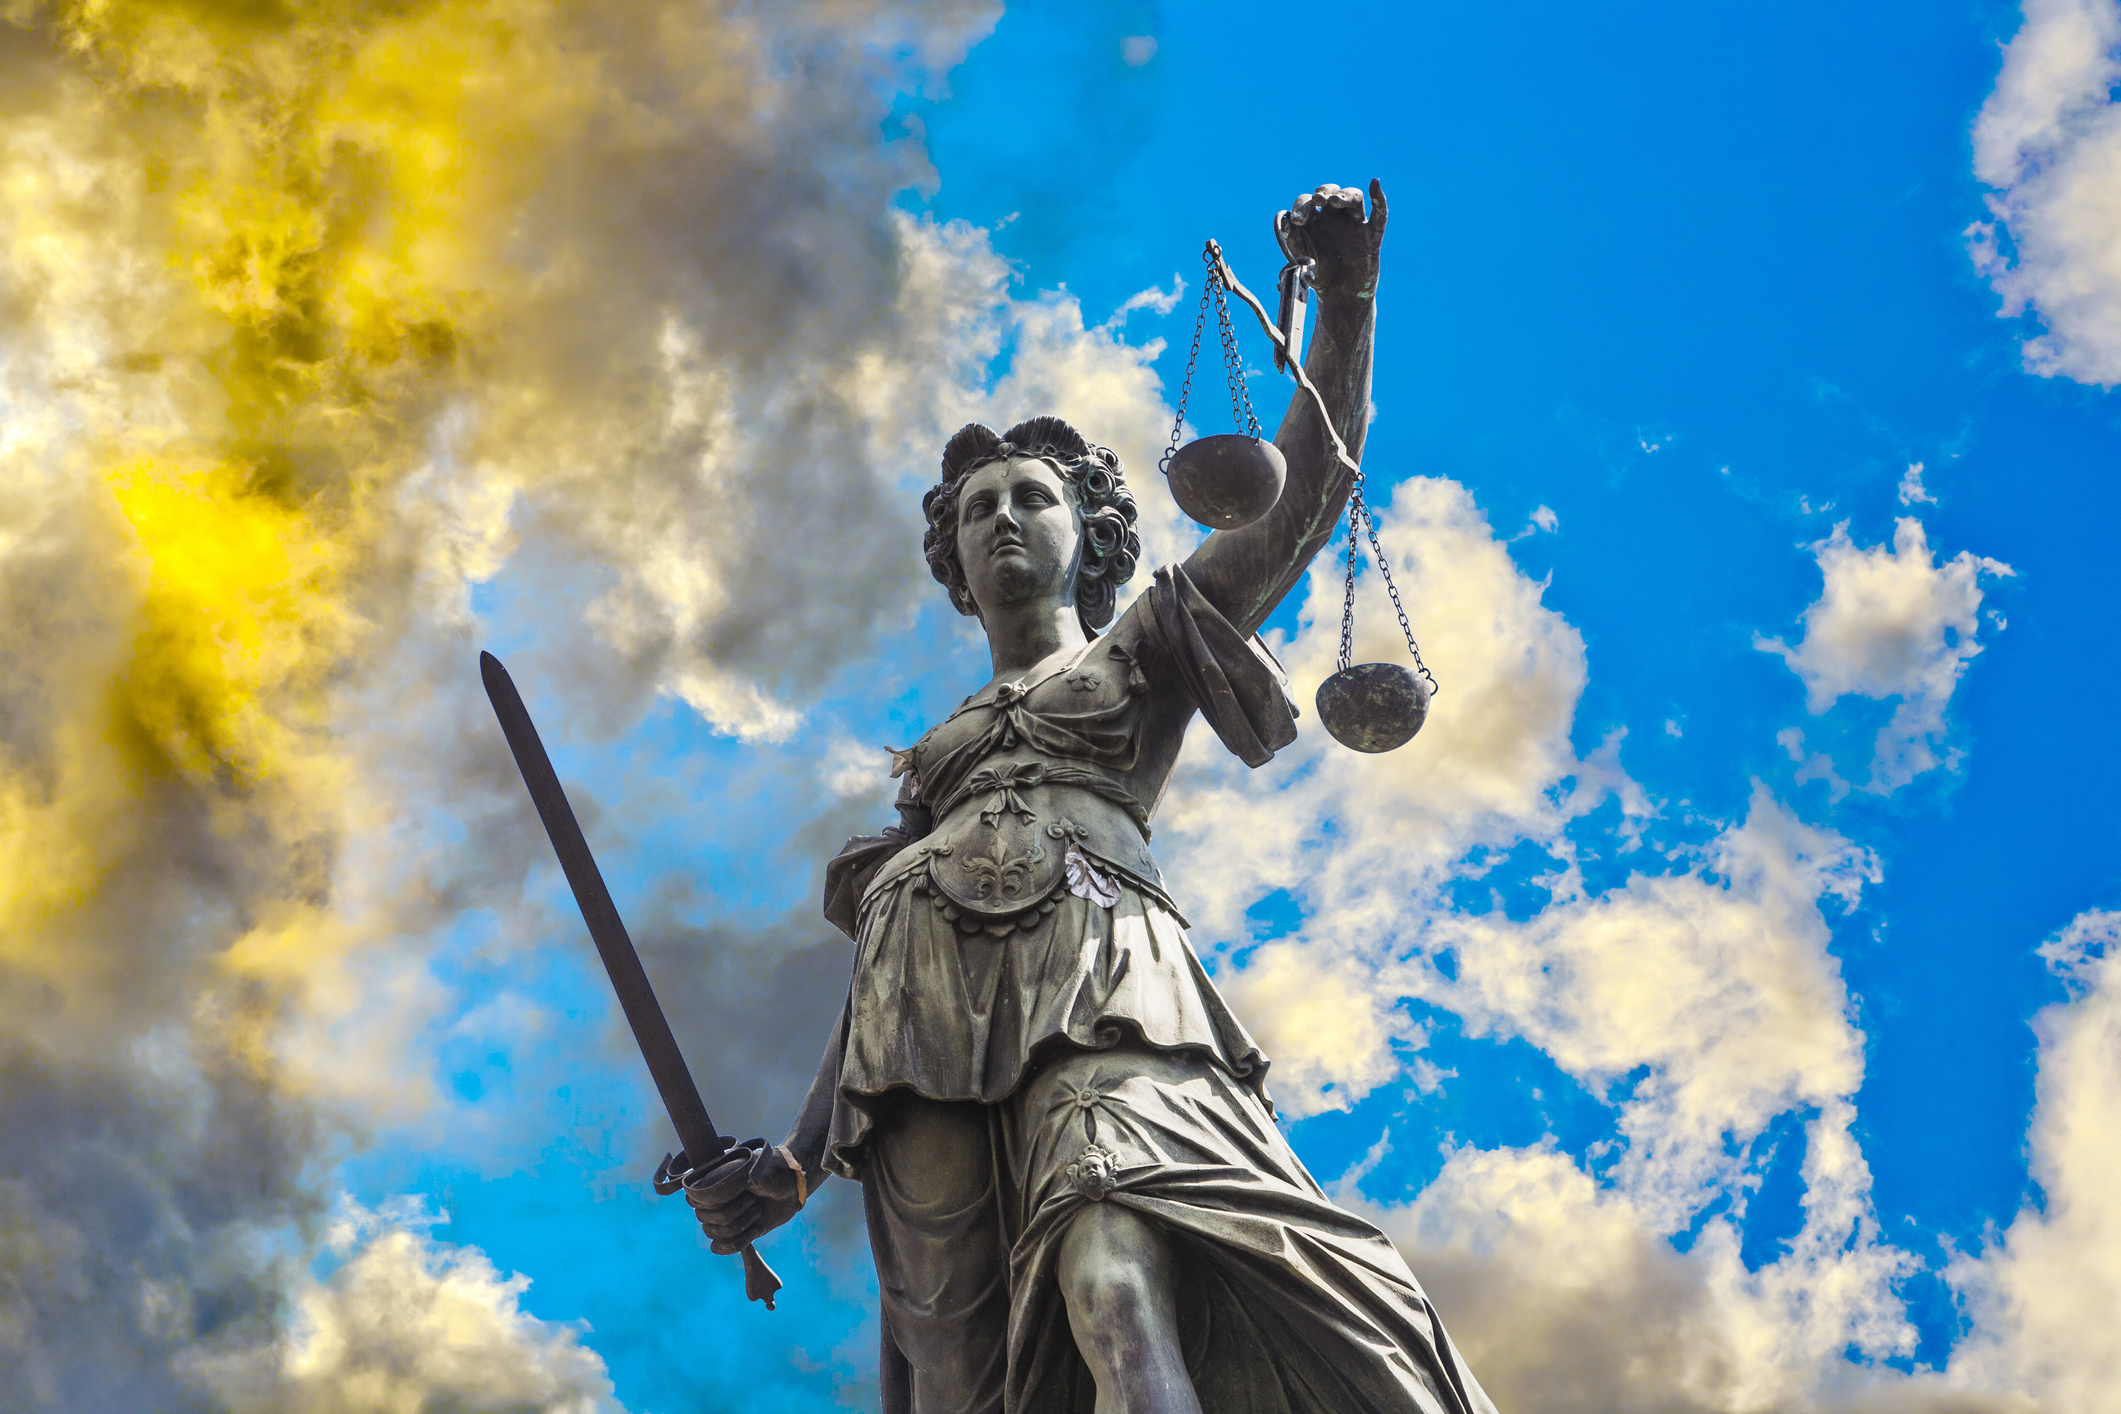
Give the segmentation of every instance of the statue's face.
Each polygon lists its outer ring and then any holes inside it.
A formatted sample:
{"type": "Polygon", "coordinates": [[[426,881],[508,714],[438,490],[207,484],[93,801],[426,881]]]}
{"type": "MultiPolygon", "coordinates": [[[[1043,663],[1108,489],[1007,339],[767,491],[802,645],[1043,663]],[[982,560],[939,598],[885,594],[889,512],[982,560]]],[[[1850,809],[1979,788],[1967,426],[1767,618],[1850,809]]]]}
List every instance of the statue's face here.
{"type": "Polygon", "coordinates": [[[1073,487],[1048,463],[1030,458],[1016,458],[979,467],[965,481],[958,503],[958,552],[972,597],[983,610],[1053,596],[1072,600],[1081,551],[1081,521],[1073,487]]]}

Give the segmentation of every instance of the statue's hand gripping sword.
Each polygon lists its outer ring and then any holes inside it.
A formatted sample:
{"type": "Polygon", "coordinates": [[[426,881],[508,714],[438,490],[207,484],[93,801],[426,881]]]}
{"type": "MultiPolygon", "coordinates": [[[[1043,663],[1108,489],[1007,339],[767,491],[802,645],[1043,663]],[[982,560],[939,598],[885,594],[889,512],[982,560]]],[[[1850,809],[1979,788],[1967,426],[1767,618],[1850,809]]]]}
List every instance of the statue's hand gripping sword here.
{"type": "MultiPolygon", "coordinates": [[[[692,1172],[704,1171],[733,1147],[733,1140],[719,1134],[706,1109],[525,706],[505,667],[490,653],[481,652],[481,673],[488,695],[667,1112],[676,1129],[692,1172]]],[[[742,1249],[747,1297],[774,1309],[774,1296],[783,1284],[748,1243],[742,1249]]]]}

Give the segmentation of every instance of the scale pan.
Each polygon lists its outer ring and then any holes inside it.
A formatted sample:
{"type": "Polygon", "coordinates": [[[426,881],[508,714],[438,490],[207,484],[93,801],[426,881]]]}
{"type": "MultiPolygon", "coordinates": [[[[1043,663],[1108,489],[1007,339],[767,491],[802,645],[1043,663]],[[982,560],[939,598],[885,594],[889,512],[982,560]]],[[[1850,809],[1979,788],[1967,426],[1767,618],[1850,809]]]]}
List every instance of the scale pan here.
{"type": "Polygon", "coordinates": [[[1351,666],[1327,679],[1317,692],[1316,705],[1322,722],[1337,741],[1354,750],[1369,753],[1388,752],[1406,743],[1420,730],[1428,709],[1430,692],[1426,682],[1405,667],[1393,663],[1368,663],[1351,666]]]}
{"type": "Polygon", "coordinates": [[[1167,474],[1174,499],[1188,516],[1211,529],[1231,529],[1246,525],[1271,510],[1280,497],[1286,473],[1286,460],[1273,442],[1243,434],[1220,434],[1198,438],[1179,449],[1170,459],[1167,474]]]}

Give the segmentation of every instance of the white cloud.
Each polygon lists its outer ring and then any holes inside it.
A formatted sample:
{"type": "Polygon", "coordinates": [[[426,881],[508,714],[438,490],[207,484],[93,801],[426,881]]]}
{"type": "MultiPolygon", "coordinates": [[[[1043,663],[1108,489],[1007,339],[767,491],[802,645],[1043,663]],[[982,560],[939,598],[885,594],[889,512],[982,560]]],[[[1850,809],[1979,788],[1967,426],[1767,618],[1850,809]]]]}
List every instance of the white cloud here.
{"type": "Polygon", "coordinates": [[[1640,1077],[1617,1107],[1628,1146],[1612,1177],[1660,1232],[1678,1231],[1716,1196],[1739,1192],[1751,1144],[1777,1115],[1809,1108],[1843,1116],[1862,1075],[1862,1049],[1819,902],[1827,897],[1852,907],[1863,885],[1879,878],[1877,860],[1833,832],[1805,825],[1756,785],[1749,819],[1716,837],[1698,871],[1665,876],[1638,875],[1602,895],[1561,899],[1521,925],[1499,914],[1442,916],[1429,927],[1423,946],[1457,953],[1456,980],[1448,980],[1423,964],[1404,977],[1404,985],[1464,1016],[1470,1034],[1522,1035],[1596,1093],[1634,1071],[1640,1077]]]}
{"type": "Polygon", "coordinates": [[[2039,1040],[2037,1100],[2028,1138],[2036,1196],[1986,1251],[1962,1255],[1947,1272],[1965,1304],[1972,1328],[1952,1356],[1948,1373],[1962,1387],[2024,1391],[2046,1409],[2088,1414],[2121,1412],[2121,1181],[2121,971],[2121,912],[2093,911],[2081,915],[2039,950],[2072,993],[2071,1000],[2044,1009],[2033,1021],[2039,1040]]]}
{"type": "Polygon", "coordinates": [[[1511,543],[1541,532],[1552,533],[1558,531],[1558,516],[1556,512],[1544,504],[1537,506],[1530,514],[1526,524],[1518,533],[1509,538],[1511,543]]]}
{"type": "Polygon", "coordinates": [[[2002,71],[1974,127],[1974,173],[1995,191],[1986,199],[1994,222],[1977,222],[1967,230],[1974,261],[2003,297],[2004,316],[2036,309],[2049,331],[2024,345],[2025,363],[2036,373],[2109,386],[2121,381],[2121,109],[2111,99],[2121,67],[2121,8],[2111,0],[2024,0],[2024,24],[2005,50],[2002,71]]]}
{"type": "MultiPolygon", "coordinates": [[[[1878,1237],[1847,1091],[1824,1098],[1805,1130],[1803,1225],[1782,1254],[1749,1273],[1740,1255],[1739,1225],[1723,1213],[1707,1219],[1684,1254],[1666,1240],[1674,1215],[1658,1184],[1595,1178],[1551,1143],[1520,1149],[1451,1148],[1440,1176],[1410,1204],[1370,1206],[1439,1301],[1471,1363],[1503,1407],[1581,1414],[1624,1408],[1706,1414],[2061,1414],[2112,1414],[2121,1408],[2121,1191],[2111,1179],[2121,1161],[2121,911],[2083,913],[2040,949],[2073,995],[2039,1014],[2039,1098],[2029,1137],[2038,1196],[1987,1249],[1958,1256],[1947,1269],[1968,1323],[1945,1368],[1904,1374],[1877,1361],[1911,1353],[1913,1334],[1894,1289],[1916,1263],[1878,1237]]],[[[1796,956],[1770,943],[1771,964],[1749,973],[1708,940],[1701,978],[1733,974],[1728,997],[1654,960],[1667,922],[1611,934],[1618,951],[1648,943],[1638,991],[1620,996],[1580,978],[1566,948],[1542,954],[1562,975],[1543,1005],[1519,1007],[1543,1027],[1562,1017],[1558,1058],[1605,1054],[1590,1076],[1635,1054],[1654,1055],[1742,1102],[1748,1063],[1817,1092],[1851,1084],[1857,1063],[1807,990],[1841,992],[1814,928],[1783,922],[1756,935],[1799,943],[1796,956]],[[1708,1007],[1695,1015],[1654,994],[1669,988],[1708,1007]],[[1633,1020],[1667,1018],[1670,1042],[1633,1020]],[[1749,1032],[1720,1060],[1724,1031],[1749,1032]],[[1762,1057],[1794,1034],[1788,1059],[1762,1057]]],[[[1751,852],[1784,856],[1779,867],[1732,874],[1734,894],[1784,889],[1801,914],[1804,891],[1851,892],[1869,870],[1815,833],[1809,846],[1824,853],[1806,865],[1784,818],[1751,852]]],[[[1726,1179],[1735,1214],[1743,1215],[1745,1188],[1726,1179]]],[[[1733,941],[1745,938],[1742,910],[1733,910],[1733,941]]]]}
{"type": "Polygon", "coordinates": [[[1227,975],[1224,990],[1233,1007],[1252,1022],[1256,1038],[1273,1061],[1272,1080],[1280,1111],[1293,1118],[1352,1106],[1354,1100],[1396,1077],[1401,1067],[1394,1042],[1419,1046],[1422,1034],[1394,1005],[1394,998],[1376,986],[1369,970],[1349,959],[1322,959],[1300,944],[1269,943],[1248,959],[1243,968],[1227,975]]]}
{"type": "Polygon", "coordinates": [[[1798,769],[1791,778],[1800,786],[1814,780],[1823,780],[1828,784],[1830,803],[1838,803],[1849,795],[1853,788],[1837,771],[1831,757],[1825,752],[1806,752],[1804,730],[1792,725],[1777,732],[1775,739],[1798,769]]]}
{"type": "MultiPolygon", "coordinates": [[[[1452,1333],[1499,1407],[1553,1414],[1608,1414],[1615,1410],[1690,1414],[2034,1414],[2024,1402],[1954,1387],[1933,1375],[1904,1376],[1889,1366],[1846,1359],[1851,1347],[1871,1358],[1908,1351],[1912,1335],[1892,1294],[1892,1282],[1907,1269],[1904,1257],[1877,1243],[1863,1204],[1813,1193],[1800,1234],[1780,1258],[1748,1272],[1734,1227],[1721,1216],[1707,1222],[1687,1252],[1678,1252],[1627,1195],[1603,1186],[1550,1144],[1520,1149],[1452,1149],[1439,1177],[1410,1205],[1370,1207],[1435,1297],[1452,1333]]],[[[1811,1142],[1842,1132],[1842,1115],[1813,1122],[1811,1142]]]]}
{"type": "Polygon", "coordinates": [[[457,1414],[622,1414],[603,1360],[580,1341],[587,1327],[540,1320],[519,1306],[530,1278],[501,1275],[479,1249],[437,1243],[419,1229],[437,1220],[411,1210],[380,1216],[350,1205],[333,1228],[331,1247],[344,1260],[326,1280],[302,1279],[293,1293],[292,1324],[285,1337],[265,1348],[218,1356],[207,1346],[188,1361],[194,1375],[223,1401],[230,1414],[388,1414],[445,1409],[457,1414]]]}
{"type": "MultiPolygon", "coordinates": [[[[1618,797],[1623,814],[1609,838],[1628,848],[1658,809],[1621,769],[1618,732],[1585,760],[1568,743],[1586,671],[1582,645],[1453,482],[1409,481],[1385,515],[1386,535],[1444,690],[1422,735],[1392,755],[1357,758],[1309,728],[1285,760],[1254,776],[1220,762],[1214,743],[1195,744],[1159,829],[1176,890],[1207,942],[1241,934],[1244,907],[1264,889],[1287,888],[1304,907],[1301,929],[1220,970],[1234,1003],[1276,1054],[1275,1093],[1293,1115],[1345,1106],[1409,1066],[1424,1086],[1442,1082],[1397,1003],[1411,998],[1459,1015],[1469,1036],[1524,1038],[1613,1107],[1618,1143],[1596,1177],[1553,1148],[1451,1152],[1441,1176],[1409,1207],[1379,1210],[1505,1407],[1563,1411],[1852,1409],[1876,1392],[1899,1408],[1947,1407],[1871,1361],[1910,1352],[1914,1336],[1894,1287],[1915,1265],[1876,1230],[1868,1168],[1853,1135],[1864,1048],[1831,944],[1827,908],[1850,908],[1881,871],[1873,855],[1830,830],[1806,824],[1757,786],[1746,818],[1718,832],[1691,867],[1639,873],[1600,895],[1586,892],[1565,827],[1599,801],[1618,797]],[[1804,1114],[1803,1225],[1776,1259],[1748,1273],[1738,1236],[1775,1119],[1804,1114]],[[1454,911],[1446,883],[1476,881],[1504,851],[1528,843],[1549,854],[1551,902],[1528,919],[1454,911]],[[1669,1239],[1700,1225],[1685,1255],[1669,1239]]],[[[1303,629],[1285,654],[1304,700],[1330,669],[1339,604],[1336,565],[1317,567],[1303,629]]],[[[1358,658],[1398,657],[1394,624],[1366,597],[1358,658]]]]}
{"type": "Polygon", "coordinates": [[[1869,788],[1889,791],[1940,765],[1953,765],[1956,755],[1937,756],[1937,747],[1946,730],[1945,709],[1970,659],[1983,649],[1977,638],[1982,575],[2013,575],[2009,565],[1964,551],[1942,565],[1936,564],[1919,520],[1899,518],[1893,544],[1861,548],[1851,542],[1845,521],[1828,538],[1812,546],[1824,580],[1821,597],[1803,612],[1804,636],[1794,649],[1779,639],[1755,635],[1754,647],[1778,654],[1806,684],[1810,712],[1821,715],[1845,695],[1901,700],[1890,722],[1877,734],[1869,788]]]}
{"type": "MultiPolygon", "coordinates": [[[[1428,659],[1443,684],[1420,736],[1382,757],[1352,753],[1327,737],[1312,711],[1316,689],[1335,667],[1343,569],[1325,556],[1313,566],[1300,632],[1283,654],[1303,711],[1299,741],[1259,774],[1233,762],[1208,732],[1195,730],[1157,825],[1159,855],[1205,949],[1246,936],[1245,911],[1261,893],[1283,887],[1297,896],[1307,915],[1300,934],[1256,953],[1254,967],[1301,967],[1325,978],[1367,975],[1414,934],[1413,914],[1478,846],[1504,851],[1522,839],[1552,840],[1565,820],[1605,794],[1611,772],[1577,760],[1567,735],[1586,672],[1581,637],[1540,600],[1545,585],[1524,576],[1459,483],[1417,477],[1401,484],[1381,517],[1383,537],[1428,659]],[[1600,780],[1573,793],[1556,790],[1571,775],[1600,780]]],[[[1287,1071],[1273,1074],[1276,1097],[1292,1115],[1343,1106],[1388,1078],[1394,993],[1367,983],[1374,995],[1347,1008],[1349,1024],[1321,1031],[1295,1014],[1316,1004],[1318,994],[1288,995],[1226,967],[1222,978],[1245,1001],[1241,1013],[1264,1034],[1304,1038],[1287,1071]]],[[[1356,660],[1406,661],[1396,622],[1373,571],[1360,581],[1356,660]]]]}
{"type": "Polygon", "coordinates": [[[1923,485],[1924,464],[1918,461],[1909,464],[1897,488],[1899,502],[1903,505],[1912,505],[1920,503],[1936,503],[1936,497],[1923,485]]]}

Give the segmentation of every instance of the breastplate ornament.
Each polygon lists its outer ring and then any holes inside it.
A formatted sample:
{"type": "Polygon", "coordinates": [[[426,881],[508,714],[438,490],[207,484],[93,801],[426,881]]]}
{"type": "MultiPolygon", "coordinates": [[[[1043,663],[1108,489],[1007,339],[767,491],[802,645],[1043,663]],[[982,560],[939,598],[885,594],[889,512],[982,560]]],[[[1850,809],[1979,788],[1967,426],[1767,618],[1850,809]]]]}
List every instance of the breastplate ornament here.
{"type": "Polygon", "coordinates": [[[933,833],[892,860],[869,885],[872,894],[911,874],[910,886],[962,932],[1000,937],[1040,922],[1070,890],[1092,902],[1107,907],[1117,902],[1120,875],[1162,898],[1160,877],[1141,831],[1124,807],[1069,778],[1080,772],[1040,761],[1002,761],[980,766],[933,833]]]}
{"type": "Polygon", "coordinates": [[[1052,833],[1053,821],[1042,821],[1039,807],[1048,793],[1040,790],[1047,773],[1045,762],[1000,762],[980,768],[967,782],[967,803],[938,832],[942,837],[928,853],[928,883],[932,899],[965,931],[1007,931],[1051,912],[1053,898],[1066,885],[1063,849],[1073,833],[1052,833]]]}

